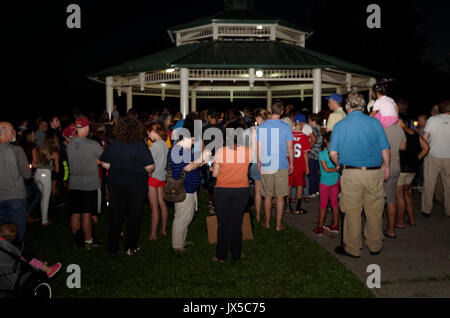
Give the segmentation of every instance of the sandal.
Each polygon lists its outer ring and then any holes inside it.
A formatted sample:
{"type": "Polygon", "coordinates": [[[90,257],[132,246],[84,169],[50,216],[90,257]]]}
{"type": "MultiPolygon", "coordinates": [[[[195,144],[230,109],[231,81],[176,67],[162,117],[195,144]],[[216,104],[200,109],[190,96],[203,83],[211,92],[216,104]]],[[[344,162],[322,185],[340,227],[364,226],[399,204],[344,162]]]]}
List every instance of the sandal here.
{"type": "Polygon", "coordinates": [[[412,223],[409,221],[408,220],[407,224],[413,227],[417,226],[416,225],[416,223],[412,223]]]}
{"type": "Polygon", "coordinates": [[[302,210],[298,211],[297,210],[292,212],[293,215],[302,215],[307,213],[307,210],[301,209],[302,210]]]}
{"type": "Polygon", "coordinates": [[[402,226],[394,225],[395,228],[402,229],[406,229],[406,226],[402,226]]]}

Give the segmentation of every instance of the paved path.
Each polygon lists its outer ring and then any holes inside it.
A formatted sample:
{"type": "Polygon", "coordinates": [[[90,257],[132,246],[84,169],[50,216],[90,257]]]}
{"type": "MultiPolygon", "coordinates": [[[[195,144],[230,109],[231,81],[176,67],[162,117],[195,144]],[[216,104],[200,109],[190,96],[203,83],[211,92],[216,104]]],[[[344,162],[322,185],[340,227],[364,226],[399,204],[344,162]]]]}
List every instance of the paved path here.
{"type": "MultiPolygon", "coordinates": [[[[397,239],[385,238],[382,254],[375,256],[370,255],[366,246],[363,247],[361,258],[355,259],[345,256],[337,255],[333,249],[340,244],[340,235],[328,232],[320,237],[311,231],[316,225],[318,214],[319,198],[314,199],[309,203],[304,203],[303,207],[308,210],[308,214],[297,216],[285,214],[283,221],[289,225],[301,231],[324,247],[365,283],[370,273],[366,272],[368,264],[378,264],[381,269],[381,288],[373,290],[376,296],[384,298],[407,297],[439,297],[450,298],[450,217],[446,217],[442,206],[435,202],[431,218],[424,218],[420,212],[420,193],[414,191],[417,227],[408,227],[404,229],[396,229],[397,239]]],[[[330,221],[332,216],[328,214],[330,221]]]]}

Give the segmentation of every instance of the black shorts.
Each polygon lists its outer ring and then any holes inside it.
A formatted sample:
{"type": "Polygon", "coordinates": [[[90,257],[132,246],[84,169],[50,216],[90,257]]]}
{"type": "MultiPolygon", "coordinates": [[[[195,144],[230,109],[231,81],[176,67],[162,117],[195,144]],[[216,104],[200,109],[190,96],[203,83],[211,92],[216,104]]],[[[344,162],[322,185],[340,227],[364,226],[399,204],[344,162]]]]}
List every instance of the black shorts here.
{"type": "Polygon", "coordinates": [[[69,190],[68,196],[69,212],[72,214],[82,214],[86,213],[97,214],[98,208],[98,190],[87,191],[79,190],[69,190]]]}

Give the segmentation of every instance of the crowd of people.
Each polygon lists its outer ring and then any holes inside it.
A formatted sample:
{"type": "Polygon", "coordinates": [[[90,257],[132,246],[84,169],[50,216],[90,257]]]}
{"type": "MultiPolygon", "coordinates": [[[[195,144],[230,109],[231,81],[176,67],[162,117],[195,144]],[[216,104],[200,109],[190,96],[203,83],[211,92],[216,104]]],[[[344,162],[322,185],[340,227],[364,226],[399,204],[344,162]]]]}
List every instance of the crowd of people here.
{"type": "Polygon", "coordinates": [[[308,212],[302,203],[320,199],[317,227],[311,230],[319,236],[325,231],[338,232],[343,230],[345,248],[335,250],[339,254],[360,257],[362,210],[365,216],[365,241],[370,253],[375,255],[381,252],[384,238],[397,238],[396,229],[416,225],[412,188],[416,186],[422,193],[421,211],[425,218],[431,215],[436,184],[443,183],[445,214],[450,217],[450,101],[439,104],[439,112],[433,107],[432,116],[420,115],[415,122],[407,114],[407,100],[395,101],[386,95],[385,86],[374,85],[373,103],[368,104],[361,94],[351,92],[345,101],[339,93],[327,97],[329,110],[316,114],[276,100],[270,110],[231,109],[223,114],[213,109],[190,113],[183,119],[180,113],[172,114],[166,109],[140,114],[134,107],[126,114],[119,114],[116,105],[111,115],[105,112],[97,118],[91,114],[85,115],[78,111],[74,112],[72,121],[67,117],[39,117],[34,121],[24,120],[14,127],[8,122],[0,122],[0,224],[14,224],[17,228],[17,242],[24,241],[27,223],[41,222],[42,226],[52,226],[48,217],[49,206],[55,209],[65,205],[70,213],[70,225],[75,245],[89,249],[100,246],[93,229],[104,206],[109,206],[107,249],[112,258],[118,254],[121,237],[125,235],[125,251],[128,256],[141,252],[139,240],[145,204],[148,200],[151,213],[148,240],[155,240],[168,234],[168,206],[173,204],[175,213],[171,231],[171,245],[176,253],[186,252],[188,229],[198,207],[197,193],[203,187],[208,193],[210,214],[217,214],[218,228],[215,261],[224,262],[230,253],[234,262],[243,257],[241,250],[243,213],[253,205],[255,212],[255,220],[270,230],[272,211],[275,207],[275,231],[284,231],[283,214],[303,215],[308,212]],[[175,202],[166,202],[165,189],[168,178],[182,180],[184,187],[183,200],[175,202]],[[345,214],[344,229],[339,228],[340,211],[345,214]],[[382,229],[384,209],[387,217],[386,230],[382,229]],[[200,125],[201,136],[196,136],[196,125],[200,125]],[[327,224],[327,210],[332,216],[327,224]],[[235,133],[241,129],[247,133],[235,133]]]}

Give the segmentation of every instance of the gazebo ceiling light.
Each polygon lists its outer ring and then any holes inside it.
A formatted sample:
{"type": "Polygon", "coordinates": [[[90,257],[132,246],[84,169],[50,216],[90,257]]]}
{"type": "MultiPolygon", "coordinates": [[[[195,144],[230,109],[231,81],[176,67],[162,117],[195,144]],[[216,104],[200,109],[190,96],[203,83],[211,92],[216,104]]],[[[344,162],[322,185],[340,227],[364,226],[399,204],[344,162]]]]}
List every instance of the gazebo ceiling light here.
{"type": "Polygon", "coordinates": [[[166,69],[165,72],[168,73],[173,73],[175,70],[175,68],[168,68],[170,69],[166,69]]]}

